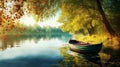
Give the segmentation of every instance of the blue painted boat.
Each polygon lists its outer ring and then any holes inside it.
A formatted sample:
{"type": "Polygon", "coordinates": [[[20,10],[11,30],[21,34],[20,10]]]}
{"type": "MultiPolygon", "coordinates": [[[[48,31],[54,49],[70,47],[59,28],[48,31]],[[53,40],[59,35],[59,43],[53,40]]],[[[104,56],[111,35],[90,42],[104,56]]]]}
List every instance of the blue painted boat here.
{"type": "Polygon", "coordinates": [[[69,43],[70,50],[75,52],[82,53],[97,53],[101,50],[102,46],[102,43],[96,44],[92,44],[88,43],[75,40],[71,40],[69,41],[70,45],[69,43]]]}

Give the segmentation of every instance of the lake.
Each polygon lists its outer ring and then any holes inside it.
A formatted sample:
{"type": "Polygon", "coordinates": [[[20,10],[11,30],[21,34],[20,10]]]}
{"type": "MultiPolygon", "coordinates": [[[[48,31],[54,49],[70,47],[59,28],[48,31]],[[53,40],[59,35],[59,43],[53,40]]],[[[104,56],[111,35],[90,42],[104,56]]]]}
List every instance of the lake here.
{"type": "Polygon", "coordinates": [[[57,35],[23,35],[19,36],[15,35],[8,35],[7,34],[6,39],[0,39],[0,67],[96,67],[103,63],[105,67],[106,66],[112,67],[114,65],[115,67],[119,67],[120,65],[120,60],[119,55],[120,57],[120,51],[118,50],[114,50],[108,47],[103,47],[100,53],[96,54],[77,54],[69,50],[68,45],[67,45],[69,40],[73,37],[72,36],[67,34],[61,34],[57,35]]]}
{"type": "Polygon", "coordinates": [[[60,67],[59,62],[63,60],[63,56],[61,56],[59,49],[59,48],[64,47],[64,46],[68,41],[71,37],[72,36],[68,35],[61,34],[59,35],[30,35],[32,36],[28,35],[17,36],[15,35],[7,35],[7,38],[2,40],[1,38],[0,41],[0,67],[60,67]]]}

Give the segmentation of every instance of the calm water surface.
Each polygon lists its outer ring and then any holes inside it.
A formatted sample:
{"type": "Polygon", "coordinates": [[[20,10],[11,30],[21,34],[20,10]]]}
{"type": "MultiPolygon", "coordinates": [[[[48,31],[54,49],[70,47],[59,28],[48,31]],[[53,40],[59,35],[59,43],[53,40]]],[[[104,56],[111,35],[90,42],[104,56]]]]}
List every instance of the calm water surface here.
{"type": "Polygon", "coordinates": [[[70,51],[67,45],[69,40],[72,37],[69,35],[64,35],[60,34],[62,35],[41,35],[21,35],[23,36],[8,35],[6,39],[0,39],[0,67],[96,67],[100,66],[109,67],[119,67],[120,65],[120,50],[113,50],[113,49],[109,47],[105,47],[103,46],[100,53],[96,54],[80,54],[70,51]]]}
{"type": "Polygon", "coordinates": [[[18,37],[14,36],[8,36],[7,39],[3,40],[0,40],[0,67],[60,67],[59,62],[63,60],[63,56],[61,56],[60,51],[59,49],[65,45],[70,38],[70,35],[62,35],[46,36],[42,36],[36,35],[38,36],[34,35],[36,36],[22,36],[18,37]]]}

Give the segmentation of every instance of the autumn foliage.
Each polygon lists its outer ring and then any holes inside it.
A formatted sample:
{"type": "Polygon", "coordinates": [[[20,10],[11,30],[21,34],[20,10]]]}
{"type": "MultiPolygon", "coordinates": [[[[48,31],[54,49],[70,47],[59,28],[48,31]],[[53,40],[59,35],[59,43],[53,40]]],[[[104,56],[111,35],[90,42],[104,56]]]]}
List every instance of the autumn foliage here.
{"type": "Polygon", "coordinates": [[[17,22],[19,22],[19,20],[22,16],[28,14],[26,15],[32,14],[30,15],[34,16],[35,20],[38,21],[43,19],[44,18],[49,18],[47,17],[54,15],[52,14],[56,12],[56,9],[58,9],[56,4],[58,0],[0,0],[0,31],[5,31],[5,32],[9,30],[11,30],[16,27],[15,24],[17,22]]]}

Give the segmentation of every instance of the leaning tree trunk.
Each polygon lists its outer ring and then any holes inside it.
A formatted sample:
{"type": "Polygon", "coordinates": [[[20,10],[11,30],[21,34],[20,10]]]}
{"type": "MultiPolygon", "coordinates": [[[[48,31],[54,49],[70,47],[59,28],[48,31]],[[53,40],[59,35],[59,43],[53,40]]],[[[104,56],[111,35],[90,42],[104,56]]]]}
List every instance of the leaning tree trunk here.
{"type": "Polygon", "coordinates": [[[109,34],[110,35],[115,36],[116,34],[116,33],[112,28],[110,25],[109,21],[108,21],[104,12],[102,8],[102,6],[100,2],[100,0],[96,0],[97,6],[100,13],[103,19],[102,21],[105,27],[109,34]]]}

